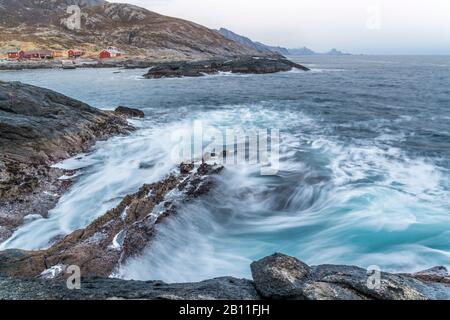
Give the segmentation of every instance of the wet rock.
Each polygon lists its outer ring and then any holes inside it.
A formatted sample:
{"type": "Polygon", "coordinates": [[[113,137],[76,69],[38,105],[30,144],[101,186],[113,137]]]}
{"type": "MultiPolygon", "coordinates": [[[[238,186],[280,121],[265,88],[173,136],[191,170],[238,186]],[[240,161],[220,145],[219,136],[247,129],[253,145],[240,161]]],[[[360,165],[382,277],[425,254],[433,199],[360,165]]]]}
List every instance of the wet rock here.
{"type": "Polygon", "coordinates": [[[19,279],[0,277],[0,300],[13,300],[17,299],[36,300],[91,300],[124,299],[173,300],[257,300],[259,297],[251,281],[244,279],[239,279],[228,277],[220,278],[204,281],[197,283],[175,284],[168,284],[158,281],[150,281],[146,282],[138,281],[126,281],[117,279],[99,278],[86,278],[81,280],[81,290],[68,290],[65,281],[49,281],[34,279],[19,279]]]}
{"type": "Polygon", "coordinates": [[[438,282],[450,284],[450,277],[447,269],[443,266],[436,266],[438,267],[431,268],[427,270],[419,272],[413,274],[414,277],[420,280],[427,282],[438,282]]]}
{"type": "Polygon", "coordinates": [[[310,267],[295,258],[289,257],[278,253],[258,261],[251,264],[252,275],[258,290],[265,298],[276,299],[301,297],[303,293],[303,289],[305,281],[310,275],[310,267]]]}
{"type": "Polygon", "coordinates": [[[124,116],[128,118],[144,118],[145,116],[144,112],[143,111],[138,109],[121,106],[120,106],[115,109],[114,113],[118,115],[124,116]]]}
{"type": "Polygon", "coordinates": [[[70,180],[59,180],[58,178],[67,172],[63,170],[52,168],[51,164],[81,152],[87,151],[96,141],[108,138],[117,134],[124,134],[133,129],[124,119],[109,112],[101,111],[81,102],[49,90],[16,82],[0,82],[0,224],[1,228],[0,237],[0,242],[4,241],[19,226],[23,223],[23,218],[30,214],[46,217],[49,210],[55,206],[59,198],[71,184],[70,180]]]}
{"type": "Polygon", "coordinates": [[[180,173],[183,174],[187,174],[191,172],[194,168],[194,163],[182,163],[180,166],[180,173]]]}
{"type": "MultiPolygon", "coordinates": [[[[188,174],[172,175],[159,182],[142,186],[139,191],[134,194],[126,196],[117,207],[108,211],[84,229],[75,231],[54,244],[48,250],[30,252],[15,250],[0,252],[0,275],[20,277],[36,277],[50,273],[51,268],[58,266],[66,267],[72,265],[79,266],[83,277],[109,277],[117,267],[131,257],[138,255],[152,240],[156,232],[155,227],[176,212],[176,207],[187,201],[191,200],[207,193],[214,184],[213,175],[220,173],[222,167],[204,163],[188,174]]],[[[59,276],[66,276],[62,272],[59,276]]]]}
{"type": "MultiPolygon", "coordinates": [[[[347,300],[373,299],[386,300],[413,300],[436,299],[450,299],[450,286],[444,283],[443,279],[449,279],[442,267],[432,269],[431,274],[435,275],[437,270],[439,279],[435,279],[431,282],[419,281],[418,275],[381,273],[379,283],[371,281],[370,275],[365,269],[349,266],[322,265],[315,267],[309,267],[297,259],[280,254],[276,254],[272,256],[253,263],[251,267],[256,288],[262,297],[270,299],[347,300]]],[[[429,275],[430,271],[424,273],[429,275]]]]}
{"type": "MultiPolygon", "coordinates": [[[[441,279],[448,279],[448,274],[441,266],[414,274],[399,274],[381,273],[380,286],[369,286],[370,274],[365,270],[357,267],[347,266],[324,265],[311,267],[295,258],[280,254],[276,254],[253,263],[251,267],[254,281],[227,277],[219,278],[196,283],[168,284],[158,281],[127,281],[103,277],[99,278],[86,277],[82,270],[81,290],[68,290],[65,282],[61,278],[70,260],[58,259],[59,263],[49,267],[48,261],[42,265],[38,251],[32,254],[17,249],[0,253],[0,299],[126,299],[176,299],[191,300],[224,299],[240,300],[277,299],[338,300],[401,300],[405,299],[414,300],[446,300],[450,299],[450,286],[441,279]],[[31,270],[48,268],[37,277],[11,277],[7,275],[10,268],[17,268],[31,270]],[[416,279],[416,276],[431,275],[438,277],[424,281],[416,279]]],[[[76,246],[76,239],[83,237],[84,231],[80,230],[69,237],[71,242],[76,246]]],[[[94,261],[99,257],[87,252],[94,261]]],[[[98,269],[103,264],[95,264],[98,269]]]]}
{"type": "Polygon", "coordinates": [[[289,71],[295,68],[306,71],[310,70],[303,66],[290,61],[283,57],[242,57],[230,60],[216,59],[204,61],[191,61],[171,62],[156,64],[143,76],[148,79],[186,77],[200,77],[209,74],[216,74],[220,72],[226,72],[246,74],[263,74],[274,73],[284,71],[289,71]]]}

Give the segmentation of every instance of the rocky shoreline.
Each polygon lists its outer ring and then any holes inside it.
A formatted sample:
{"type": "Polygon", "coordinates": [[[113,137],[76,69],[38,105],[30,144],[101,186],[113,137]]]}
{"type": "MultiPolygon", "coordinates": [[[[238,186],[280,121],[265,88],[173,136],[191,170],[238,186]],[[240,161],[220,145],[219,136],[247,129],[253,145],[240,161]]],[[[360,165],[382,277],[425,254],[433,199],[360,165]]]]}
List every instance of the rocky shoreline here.
{"type": "MultiPolygon", "coordinates": [[[[311,267],[295,258],[278,253],[255,262],[250,266],[253,279],[218,278],[197,283],[169,284],[158,281],[129,281],[111,278],[127,259],[137,256],[152,243],[159,224],[177,213],[177,209],[185,203],[206,195],[215,187],[216,177],[226,168],[202,161],[198,163],[183,163],[160,182],[144,185],[135,193],[127,196],[115,207],[94,221],[84,229],[76,231],[58,240],[46,250],[35,251],[7,250],[0,253],[0,299],[235,299],[239,300],[278,299],[323,300],[425,300],[450,299],[450,277],[445,267],[437,267],[414,274],[401,274],[381,273],[378,281],[373,282],[372,274],[359,267],[326,265],[311,267]],[[80,290],[69,290],[66,285],[69,266],[79,266],[82,278],[80,290]]],[[[121,106],[114,112],[101,111],[83,103],[52,91],[16,82],[0,82],[0,242],[4,240],[33,213],[45,217],[70,185],[70,181],[60,180],[61,174],[69,175],[74,173],[51,167],[53,163],[88,150],[96,141],[135,130],[127,122],[126,117],[144,117],[141,111],[121,106]]]]}
{"type": "Polygon", "coordinates": [[[71,184],[70,180],[59,180],[62,175],[70,176],[74,172],[66,171],[51,166],[55,163],[87,150],[98,140],[104,140],[114,135],[125,134],[135,129],[127,123],[125,116],[96,109],[84,103],[49,90],[16,82],[0,82],[0,243],[10,237],[15,229],[22,224],[26,218],[38,215],[47,218],[48,211],[55,206],[59,198],[71,184]]]}
{"type": "MultiPolygon", "coordinates": [[[[96,60],[76,63],[76,68],[112,68],[135,69],[150,69],[143,77],[153,79],[169,77],[196,77],[215,74],[222,72],[226,72],[246,74],[265,74],[289,71],[295,68],[304,71],[310,71],[307,67],[293,62],[282,56],[274,55],[268,56],[246,56],[231,58],[217,58],[208,60],[196,61],[171,61],[165,62],[134,58],[126,59],[115,59],[102,61],[96,60]]],[[[0,65],[0,70],[9,71],[17,71],[31,69],[62,69],[62,62],[44,60],[42,61],[5,63],[0,65]]]]}
{"type": "Polygon", "coordinates": [[[294,68],[305,71],[309,71],[309,69],[301,65],[295,63],[283,57],[242,57],[234,59],[218,59],[199,61],[185,62],[187,61],[162,63],[153,66],[144,77],[148,79],[170,78],[187,77],[200,77],[206,75],[213,75],[222,72],[227,72],[239,74],[266,74],[290,71],[294,68]]]}
{"type": "MultiPolygon", "coordinates": [[[[159,62],[152,61],[145,59],[126,59],[96,60],[92,59],[92,60],[75,61],[74,67],[84,69],[99,68],[97,69],[110,68],[139,69],[143,69],[150,68],[159,62]]],[[[50,69],[63,69],[62,60],[43,60],[41,61],[26,61],[3,63],[0,64],[0,71],[16,71],[27,70],[50,69]]]]}
{"type": "Polygon", "coordinates": [[[134,194],[126,196],[120,204],[97,219],[84,229],[75,231],[45,250],[37,251],[7,250],[0,253],[0,275],[6,275],[16,277],[64,278],[67,267],[74,265],[79,267],[82,275],[89,277],[108,277],[129,258],[139,255],[142,251],[152,240],[156,232],[156,226],[170,216],[176,214],[177,207],[186,201],[190,201],[207,193],[214,184],[214,176],[222,171],[224,167],[203,163],[198,166],[190,163],[181,165],[178,173],[174,173],[162,181],[142,186],[139,191],[134,194]]]}
{"type": "Polygon", "coordinates": [[[251,266],[253,280],[226,277],[213,279],[195,283],[169,284],[159,281],[131,281],[107,278],[82,278],[80,290],[69,290],[64,280],[48,280],[32,278],[14,278],[0,275],[0,299],[65,300],[145,299],[150,300],[446,300],[450,299],[450,277],[444,267],[438,267],[415,274],[399,274],[381,273],[379,285],[375,283],[371,285],[370,276],[365,269],[349,266],[320,265],[311,267],[295,258],[278,253],[255,262],[251,266]]]}

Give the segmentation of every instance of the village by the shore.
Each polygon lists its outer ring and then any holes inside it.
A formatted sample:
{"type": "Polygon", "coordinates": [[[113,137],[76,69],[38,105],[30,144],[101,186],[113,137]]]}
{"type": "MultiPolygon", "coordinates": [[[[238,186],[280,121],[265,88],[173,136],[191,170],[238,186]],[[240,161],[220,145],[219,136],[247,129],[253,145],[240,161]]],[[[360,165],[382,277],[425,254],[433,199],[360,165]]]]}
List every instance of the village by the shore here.
{"type": "Polygon", "coordinates": [[[25,49],[17,48],[0,51],[0,69],[22,69],[45,68],[51,68],[74,69],[78,67],[86,67],[100,65],[104,63],[107,64],[126,59],[130,57],[123,51],[114,46],[110,46],[97,52],[87,52],[83,50],[71,48],[66,50],[38,49],[25,49]]]}

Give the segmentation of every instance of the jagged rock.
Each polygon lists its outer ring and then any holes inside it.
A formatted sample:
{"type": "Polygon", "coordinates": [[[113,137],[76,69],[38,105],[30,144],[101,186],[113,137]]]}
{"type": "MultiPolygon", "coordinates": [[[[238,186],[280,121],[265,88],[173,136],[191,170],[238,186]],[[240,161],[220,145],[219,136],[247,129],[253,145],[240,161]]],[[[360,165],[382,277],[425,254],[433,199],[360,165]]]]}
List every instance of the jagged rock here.
{"type": "Polygon", "coordinates": [[[216,74],[220,72],[227,72],[247,74],[259,74],[274,73],[284,71],[289,71],[295,68],[306,71],[310,70],[303,66],[290,61],[280,56],[274,57],[243,57],[229,60],[217,59],[203,61],[199,61],[189,62],[191,61],[161,63],[152,67],[144,77],[148,79],[185,77],[200,77],[206,74],[216,74]]]}
{"type": "Polygon", "coordinates": [[[431,268],[427,270],[419,272],[413,274],[414,277],[420,280],[428,282],[440,282],[450,284],[450,277],[447,269],[443,266],[436,266],[438,267],[431,268]]]}
{"type": "Polygon", "coordinates": [[[194,168],[195,167],[194,163],[182,163],[180,166],[180,173],[183,174],[187,174],[191,172],[194,168]]]}
{"type": "Polygon", "coordinates": [[[239,279],[228,277],[220,278],[204,281],[197,283],[175,284],[168,284],[158,281],[150,281],[146,282],[138,281],[128,281],[116,279],[100,278],[95,278],[81,279],[81,290],[68,290],[65,281],[49,281],[33,279],[22,280],[11,278],[0,277],[0,300],[38,300],[92,300],[123,299],[172,300],[257,300],[259,297],[251,281],[244,279],[239,279]]]}
{"type": "MultiPolygon", "coordinates": [[[[207,193],[214,183],[213,175],[219,173],[224,167],[203,163],[194,171],[177,175],[172,175],[161,181],[156,183],[145,185],[136,193],[125,197],[117,207],[111,210],[90,224],[87,228],[75,231],[62,239],[48,249],[40,251],[32,251],[8,250],[0,253],[0,275],[23,277],[35,277],[48,274],[56,266],[63,269],[72,265],[80,266],[81,274],[85,277],[107,277],[111,275],[116,267],[130,257],[140,254],[152,239],[156,231],[154,227],[172,214],[176,213],[176,207],[184,201],[188,201],[207,193]]],[[[57,276],[63,276],[66,274],[62,273],[57,276]]]]}
{"type": "Polygon", "coordinates": [[[120,106],[115,109],[115,114],[124,116],[130,118],[144,118],[145,116],[145,115],[143,111],[138,109],[121,106],[120,106]]]}
{"type": "Polygon", "coordinates": [[[80,290],[68,290],[65,281],[58,279],[64,272],[63,264],[57,264],[38,279],[29,277],[23,278],[5,276],[5,269],[12,260],[5,260],[5,254],[15,258],[16,264],[9,268],[23,268],[25,259],[27,267],[38,266],[42,268],[41,261],[29,258],[25,252],[11,250],[0,255],[0,299],[76,299],[178,299],[189,300],[226,299],[236,300],[279,299],[338,300],[397,300],[450,299],[450,287],[443,279],[448,279],[448,274],[441,266],[414,274],[397,274],[381,273],[381,282],[379,287],[369,287],[368,282],[370,274],[365,270],[358,267],[325,265],[310,267],[298,259],[280,254],[276,254],[253,263],[251,267],[254,280],[238,279],[226,277],[203,281],[198,283],[168,284],[158,281],[128,281],[115,279],[82,277],[80,290]],[[420,281],[415,276],[431,275],[437,278],[420,281]]]}
{"type": "Polygon", "coordinates": [[[282,298],[293,298],[301,296],[303,291],[303,284],[310,275],[310,267],[295,258],[286,256],[281,254],[275,254],[251,264],[251,270],[257,289],[262,293],[264,297],[273,299],[282,298]]]}
{"type": "Polygon", "coordinates": [[[70,185],[70,181],[57,180],[67,172],[49,166],[54,163],[78,153],[86,151],[98,140],[102,140],[117,134],[124,134],[133,129],[126,120],[109,112],[101,111],[81,102],[49,90],[16,82],[0,82],[0,227],[0,242],[9,237],[15,228],[22,224],[24,217],[30,213],[46,217],[49,210],[54,206],[61,195],[70,185]]]}
{"type": "Polygon", "coordinates": [[[448,274],[440,267],[425,272],[412,275],[380,273],[380,284],[371,284],[367,270],[361,268],[348,266],[323,265],[315,267],[309,267],[297,259],[280,254],[276,254],[253,263],[251,268],[256,288],[262,297],[270,299],[304,299],[315,300],[319,299],[344,300],[369,299],[394,300],[450,299],[450,286],[444,283],[448,280],[448,274]],[[418,280],[422,274],[428,275],[431,273],[438,278],[427,278],[427,282],[418,280]]]}

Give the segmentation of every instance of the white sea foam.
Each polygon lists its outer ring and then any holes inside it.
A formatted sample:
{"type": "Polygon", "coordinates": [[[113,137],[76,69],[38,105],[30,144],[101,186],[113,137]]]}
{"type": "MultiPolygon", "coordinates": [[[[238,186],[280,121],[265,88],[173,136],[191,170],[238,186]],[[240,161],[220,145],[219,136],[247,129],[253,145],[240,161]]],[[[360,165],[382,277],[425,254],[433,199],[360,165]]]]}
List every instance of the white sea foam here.
{"type": "MultiPolygon", "coordinates": [[[[156,238],[140,257],[131,260],[120,268],[119,276],[146,280],[161,279],[169,282],[194,281],[223,275],[250,276],[249,262],[277,251],[294,255],[312,264],[325,263],[355,264],[362,266],[377,264],[385,270],[400,271],[415,271],[438,264],[449,265],[450,221],[449,171],[437,166],[433,160],[407,154],[394,143],[411,138],[402,132],[385,130],[389,126],[406,125],[415,119],[414,115],[403,115],[395,119],[367,117],[335,124],[341,129],[377,131],[373,138],[348,140],[330,133],[329,123],[321,121],[321,110],[307,109],[308,101],[299,99],[293,108],[288,100],[281,102],[268,101],[238,105],[209,106],[200,112],[197,105],[181,105],[169,111],[164,107],[146,106],[151,118],[132,121],[140,129],[127,137],[118,137],[97,144],[93,152],[67,160],[58,165],[68,169],[80,169],[76,182],[51,213],[49,218],[32,221],[18,230],[1,248],[36,249],[46,247],[53,238],[83,227],[117,204],[123,196],[136,191],[142,184],[159,180],[176,167],[170,156],[174,144],[169,134],[176,130],[190,132],[193,122],[181,118],[201,120],[203,124],[225,128],[281,128],[281,169],[277,176],[263,177],[259,175],[260,166],[245,164],[228,167],[218,180],[219,184],[209,195],[182,206],[178,213],[158,226],[156,238]]],[[[168,84],[175,91],[178,81],[169,82],[138,82],[140,91],[155,87],[151,94],[162,95],[168,84]]],[[[129,71],[118,74],[108,74],[102,81],[119,86],[129,71]]],[[[296,75],[285,73],[279,76],[295,83],[296,75]]],[[[312,73],[344,70],[315,69],[312,73]]],[[[219,80],[190,79],[195,83],[219,80]]],[[[111,245],[116,248],[121,244],[117,237],[111,245]]],[[[400,104],[390,108],[394,110],[405,108],[400,104]]],[[[183,86],[189,81],[182,79],[183,86]]]]}
{"type": "MultiPolygon", "coordinates": [[[[449,208],[449,192],[443,185],[446,179],[440,169],[425,159],[411,159],[399,149],[380,147],[372,143],[364,146],[346,145],[323,136],[310,136],[299,131],[295,136],[285,135],[281,171],[278,179],[264,178],[257,175],[257,167],[246,165],[229,168],[219,180],[221,187],[204,199],[200,199],[180,209],[179,214],[159,226],[156,238],[142,256],[131,260],[121,267],[119,276],[128,279],[159,279],[171,282],[200,280],[230,274],[250,277],[248,263],[252,260],[277,251],[290,253],[313,264],[324,263],[356,264],[362,266],[377,264],[390,271],[412,271],[431,266],[426,256],[432,255],[434,260],[448,265],[448,251],[431,249],[434,235],[440,237],[440,243],[449,235],[446,229],[450,225],[449,208]],[[309,153],[313,151],[327,163],[328,172],[317,171],[311,163],[303,162],[295,155],[302,150],[309,153]],[[279,182],[279,178],[284,179],[286,184],[279,182]]],[[[274,115],[260,107],[258,111],[241,109],[239,113],[239,121],[243,126],[264,123],[274,115]]],[[[209,121],[236,121],[232,113],[227,110],[210,115],[209,121]]],[[[319,126],[306,116],[302,122],[307,131],[319,126]]],[[[288,113],[279,113],[274,121],[284,121],[292,115],[288,113]]]]}

